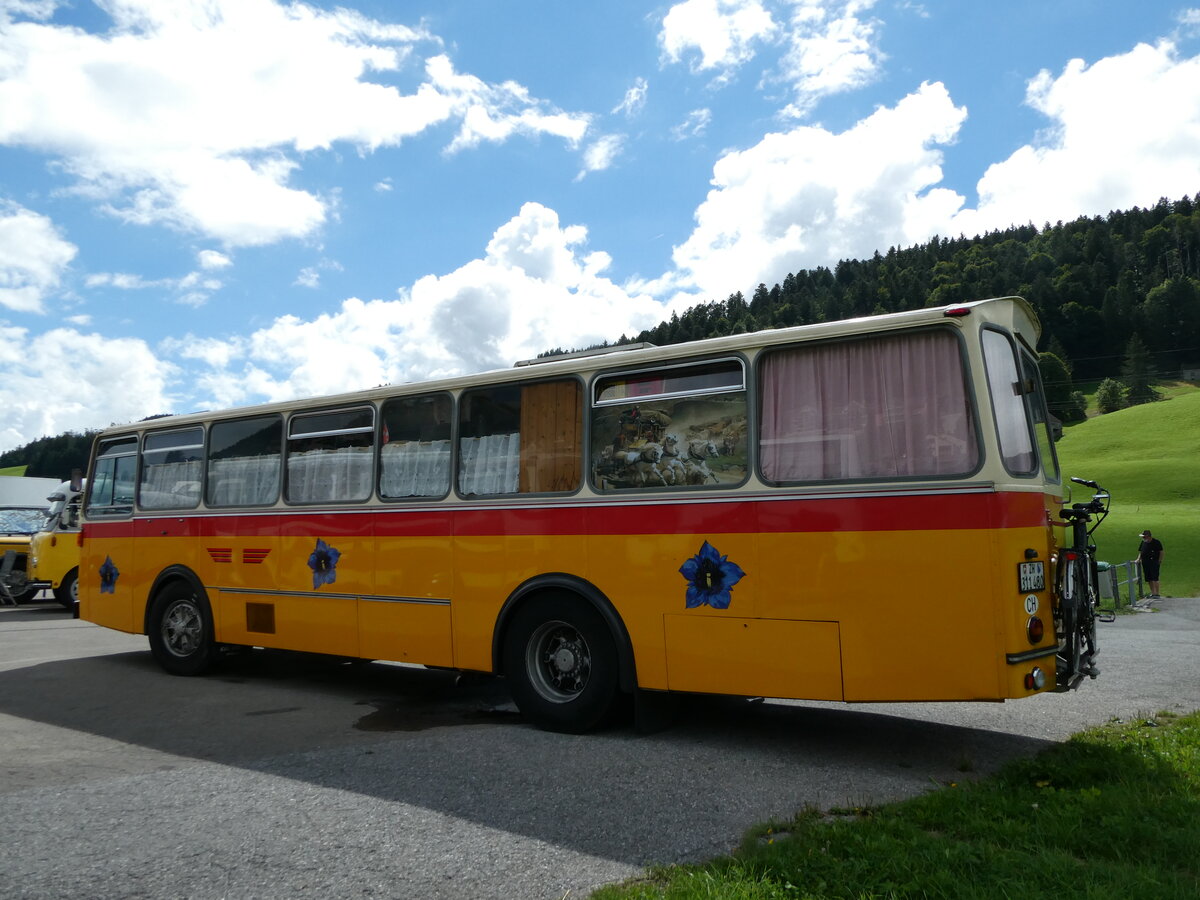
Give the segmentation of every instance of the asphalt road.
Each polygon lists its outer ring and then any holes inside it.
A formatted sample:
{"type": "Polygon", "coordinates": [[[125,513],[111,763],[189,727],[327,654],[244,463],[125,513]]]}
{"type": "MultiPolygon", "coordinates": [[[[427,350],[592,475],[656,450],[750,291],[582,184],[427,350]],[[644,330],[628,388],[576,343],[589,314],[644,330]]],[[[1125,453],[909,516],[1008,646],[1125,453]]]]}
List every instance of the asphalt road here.
{"type": "Polygon", "coordinates": [[[674,728],[647,736],[625,727],[586,737],[546,734],[523,723],[499,681],[459,682],[452,673],[261,652],[230,658],[215,675],[194,679],[168,677],[152,663],[144,640],[73,620],[55,604],[0,609],[0,898],[545,898],[580,897],[599,884],[635,875],[647,864],[697,860],[729,851],[750,824],[804,808],[883,802],[988,773],[1008,758],[1030,754],[1087,726],[1164,710],[1200,709],[1200,599],[1158,601],[1156,612],[1121,618],[1102,628],[1102,676],[1076,692],[1002,704],[847,705],[687,698],[674,728]]]}

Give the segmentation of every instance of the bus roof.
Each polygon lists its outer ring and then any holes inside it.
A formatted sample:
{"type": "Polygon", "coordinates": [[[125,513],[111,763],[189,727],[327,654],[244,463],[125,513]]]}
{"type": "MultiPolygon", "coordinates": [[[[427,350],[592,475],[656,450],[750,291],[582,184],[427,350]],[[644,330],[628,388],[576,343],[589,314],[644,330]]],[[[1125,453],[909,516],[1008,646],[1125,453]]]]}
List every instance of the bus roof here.
{"type": "Polygon", "coordinates": [[[357,391],[299,398],[292,400],[159,417],[104,429],[100,436],[167,427],[180,427],[207,421],[215,417],[246,417],[315,406],[336,406],[370,402],[383,397],[458,390],[495,384],[538,381],[557,376],[626,368],[683,358],[756,350],[782,344],[905,329],[925,325],[957,321],[981,313],[987,322],[1004,328],[1019,336],[1033,351],[1041,334],[1040,322],[1028,301],[1016,295],[941,306],[724,336],[662,346],[646,344],[620,345],[601,353],[572,353],[523,363],[514,367],[425,381],[388,384],[357,391]]]}

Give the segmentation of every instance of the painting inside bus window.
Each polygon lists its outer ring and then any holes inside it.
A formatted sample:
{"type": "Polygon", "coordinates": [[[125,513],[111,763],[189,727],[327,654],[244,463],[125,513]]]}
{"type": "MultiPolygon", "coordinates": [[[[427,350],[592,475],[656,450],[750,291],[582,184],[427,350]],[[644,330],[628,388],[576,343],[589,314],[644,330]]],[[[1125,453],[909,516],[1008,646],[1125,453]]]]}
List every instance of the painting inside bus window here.
{"type": "Polygon", "coordinates": [[[741,363],[735,360],[610,377],[597,381],[592,419],[592,484],[598,491],[638,488],[678,489],[736,485],[744,482],[747,472],[746,453],[747,409],[741,363]]]}

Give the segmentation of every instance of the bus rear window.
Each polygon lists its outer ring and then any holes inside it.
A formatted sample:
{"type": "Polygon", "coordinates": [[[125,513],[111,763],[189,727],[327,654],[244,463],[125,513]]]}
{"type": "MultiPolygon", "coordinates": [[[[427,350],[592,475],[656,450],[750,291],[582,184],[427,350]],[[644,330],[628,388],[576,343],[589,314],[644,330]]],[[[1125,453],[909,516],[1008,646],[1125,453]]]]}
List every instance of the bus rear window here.
{"type": "Polygon", "coordinates": [[[977,431],[958,338],[948,330],[933,330],[865,339],[800,345],[766,354],[760,366],[760,462],[763,479],[776,483],[956,476],[973,472],[980,464],[977,431]]]}

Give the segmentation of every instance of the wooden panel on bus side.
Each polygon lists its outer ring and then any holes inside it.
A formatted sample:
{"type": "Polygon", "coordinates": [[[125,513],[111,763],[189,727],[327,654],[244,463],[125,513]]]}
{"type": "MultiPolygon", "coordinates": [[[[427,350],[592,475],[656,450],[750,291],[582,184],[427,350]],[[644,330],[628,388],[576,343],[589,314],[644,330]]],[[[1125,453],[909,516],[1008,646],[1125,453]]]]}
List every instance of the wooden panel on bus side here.
{"type": "Polygon", "coordinates": [[[699,614],[668,614],[663,617],[668,661],[668,682],[670,690],[828,700],[843,700],[839,629],[836,622],[751,619],[699,614]]]}

